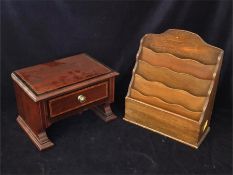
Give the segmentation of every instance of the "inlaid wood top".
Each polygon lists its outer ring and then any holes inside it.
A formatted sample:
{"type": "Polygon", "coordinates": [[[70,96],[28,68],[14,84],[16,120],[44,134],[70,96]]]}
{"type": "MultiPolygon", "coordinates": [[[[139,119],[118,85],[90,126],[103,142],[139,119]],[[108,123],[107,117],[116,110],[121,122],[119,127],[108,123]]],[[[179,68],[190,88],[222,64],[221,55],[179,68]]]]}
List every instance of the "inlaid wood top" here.
{"type": "Polygon", "coordinates": [[[112,70],[93,59],[89,56],[85,54],[81,54],[73,56],[57,60],[43,64],[36,65],[34,66],[21,69],[14,72],[26,85],[38,95],[48,92],[70,85],[78,83],[112,72],[112,70]]]}

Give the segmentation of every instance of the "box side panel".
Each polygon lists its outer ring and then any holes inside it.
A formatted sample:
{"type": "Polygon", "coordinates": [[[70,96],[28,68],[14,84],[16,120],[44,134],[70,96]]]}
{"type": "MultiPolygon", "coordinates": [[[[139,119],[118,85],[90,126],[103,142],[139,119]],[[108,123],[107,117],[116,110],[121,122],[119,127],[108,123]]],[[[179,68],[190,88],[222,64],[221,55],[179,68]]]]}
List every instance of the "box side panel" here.
{"type": "Polygon", "coordinates": [[[45,127],[43,126],[45,125],[43,121],[42,120],[42,112],[40,108],[41,104],[41,102],[35,102],[21,89],[19,85],[14,82],[15,94],[16,94],[17,106],[19,115],[21,116],[26,123],[26,124],[30,126],[30,127],[35,133],[39,133],[43,132],[45,127]]]}
{"type": "Polygon", "coordinates": [[[133,123],[136,123],[152,130],[154,130],[164,135],[169,136],[174,139],[183,142],[185,142],[190,145],[197,146],[198,142],[199,125],[198,122],[191,120],[185,118],[179,117],[176,115],[167,111],[146,104],[130,98],[126,98],[125,106],[126,104],[125,113],[125,119],[133,123]]]}
{"type": "Polygon", "coordinates": [[[208,103],[203,116],[200,120],[200,127],[199,140],[200,140],[205,132],[205,130],[207,130],[209,126],[212,114],[213,107],[218,84],[220,74],[222,62],[223,60],[223,51],[219,56],[219,61],[216,67],[217,69],[215,73],[216,73],[216,75],[213,81],[213,85],[209,96],[208,103]]]}

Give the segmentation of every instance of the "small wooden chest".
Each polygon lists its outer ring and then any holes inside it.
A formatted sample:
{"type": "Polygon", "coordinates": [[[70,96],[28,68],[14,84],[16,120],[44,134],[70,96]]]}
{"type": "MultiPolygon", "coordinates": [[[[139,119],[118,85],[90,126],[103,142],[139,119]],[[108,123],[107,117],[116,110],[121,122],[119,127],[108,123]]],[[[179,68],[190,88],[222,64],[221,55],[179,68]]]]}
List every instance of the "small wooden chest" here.
{"type": "Polygon", "coordinates": [[[209,131],[209,126],[221,67],[223,55],[223,50],[205,43],[200,36],[191,32],[182,30],[171,29],[161,34],[146,34],[141,41],[134,70],[125,103],[126,106],[124,119],[130,122],[159,133],[179,141],[193,147],[197,148],[203,140],[209,131]]]}
{"type": "Polygon", "coordinates": [[[18,114],[17,121],[21,127],[27,134],[40,151],[55,145],[47,138],[46,130],[52,123],[69,115],[79,113],[87,109],[91,109],[106,122],[116,118],[116,117],[111,110],[110,105],[114,100],[114,88],[115,78],[118,74],[118,73],[103,65],[96,61],[96,60],[85,54],[77,55],[57,60],[51,62],[30,67],[14,71],[11,75],[14,85],[18,110],[18,114]]]}

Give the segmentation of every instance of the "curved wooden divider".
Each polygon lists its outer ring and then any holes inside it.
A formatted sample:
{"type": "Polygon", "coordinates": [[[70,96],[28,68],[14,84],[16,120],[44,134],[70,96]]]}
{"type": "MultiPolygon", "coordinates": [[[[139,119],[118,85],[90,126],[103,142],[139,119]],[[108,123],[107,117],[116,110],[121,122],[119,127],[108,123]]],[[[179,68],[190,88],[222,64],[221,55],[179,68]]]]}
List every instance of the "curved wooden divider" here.
{"type": "Polygon", "coordinates": [[[200,62],[204,64],[215,65],[217,64],[217,58],[220,53],[221,53],[221,49],[212,46],[203,41],[200,36],[191,32],[180,30],[175,30],[171,29],[159,34],[148,34],[143,38],[143,42],[142,45],[151,49],[156,52],[166,53],[170,53],[181,58],[184,58],[193,59],[200,62]]]}
{"type": "Polygon", "coordinates": [[[150,81],[157,81],[162,83],[172,88],[185,90],[192,94],[196,96],[207,96],[211,80],[206,80],[200,79],[188,74],[184,73],[179,73],[165,67],[153,66],[148,63],[141,60],[139,60],[139,62],[138,66],[136,70],[138,74],[142,76],[146,79],[150,81]]]}
{"type": "Polygon", "coordinates": [[[184,59],[180,58],[168,53],[157,53],[150,49],[145,47],[142,47],[142,49],[139,55],[139,60],[145,61],[146,62],[154,66],[157,66],[166,67],[172,70],[177,72],[186,73],[194,76],[201,79],[212,80],[215,67],[215,65],[206,65],[199,62],[195,60],[189,59],[184,59]]]}
{"type": "Polygon", "coordinates": [[[186,108],[192,111],[197,112],[201,112],[203,108],[203,106],[205,102],[206,97],[201,97],[195,96],[183,90],[171,88],[159,82],[155,82],[149,81],[137,74],[135,74],[135,78],[133,83],[132,88],[137,90],[145,95],[149,96],[153,96],[159,98],[168,103],[172,103],[181,105],[186,108]]]}
{"type": "Polygon", "coordinates": [[[130,93],[130,97],[137,100],[153,105],[175,113],[179,114],[183,116],[186,116],[194,120],[199,121],[200,117],[202,113],[203,112],[195,112],[188,109],[178,104],[167,103],[167,102],[159,98],[153,96],[153,97],[146,95],[143,94],[137,90],[132,88],[130,93]]]}

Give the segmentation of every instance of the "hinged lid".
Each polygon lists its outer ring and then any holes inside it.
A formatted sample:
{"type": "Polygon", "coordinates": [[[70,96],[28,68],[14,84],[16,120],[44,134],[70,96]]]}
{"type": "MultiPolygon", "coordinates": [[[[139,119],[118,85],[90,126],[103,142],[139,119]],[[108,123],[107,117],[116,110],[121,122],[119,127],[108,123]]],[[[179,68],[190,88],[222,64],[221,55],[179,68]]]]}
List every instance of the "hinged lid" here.
{"type": "Polygon", "coordinates": [[[12,78],[16,81],[20,81],[22,86],[23,84],[26,92],[31,90],[30,94],[35,96],[35,101],[39,101],[37,97],[43,96],[42,95],[50,93],[54,94],[54,91],[80,83],[84,85],[86,80],[90,80],[97,77],[106,75],[107,74],[111,74],[112,77],[118,74],[109,68],[103,65],[95,60],[89,56],[84,54],[77,55],[57,60],[43,64],[41,64],[17,70],[12,74],[12,78]]]}

